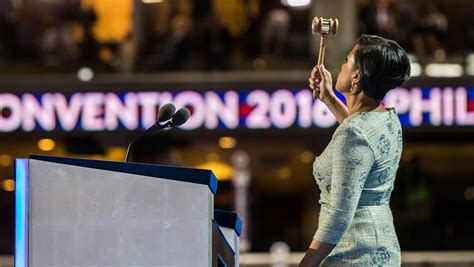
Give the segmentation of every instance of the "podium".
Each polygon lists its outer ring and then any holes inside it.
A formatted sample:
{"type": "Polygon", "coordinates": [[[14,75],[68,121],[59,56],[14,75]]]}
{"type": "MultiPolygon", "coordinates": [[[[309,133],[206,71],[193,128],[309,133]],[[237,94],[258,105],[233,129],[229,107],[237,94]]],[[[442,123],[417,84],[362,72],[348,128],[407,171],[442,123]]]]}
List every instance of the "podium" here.
{"type": "Polygon", "coordinates": [[[206,170],[157,165],[42,156],[31,156],[27,159],[19,159],[15,160],[16,184],[16,225],[15,266],[238,266],[238,240],[242,224],[237,214],[214,210],[214,198],[217,188],[217,180],[212,171],[206,170]]]}

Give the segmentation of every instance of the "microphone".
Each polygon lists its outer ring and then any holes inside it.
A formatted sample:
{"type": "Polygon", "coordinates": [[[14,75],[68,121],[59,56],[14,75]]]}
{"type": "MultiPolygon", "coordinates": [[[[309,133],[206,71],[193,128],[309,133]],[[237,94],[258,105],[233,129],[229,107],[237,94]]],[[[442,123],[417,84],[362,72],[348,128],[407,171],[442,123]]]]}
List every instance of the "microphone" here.
{"type": "Polygon", "coordinates": [[[165,123],[171,119],[175,113],[176,109],[174,105],[171,103],[167,103],[160,108],[157,118],[157,120],[154,125],[149,128],[142,133],[137,139],[151,131],[156,130],[161,130],[169,127],[172,126],[169,122],[165,123]]]}
{"type": "Polygon", "coordinates": [[[158,122],[163,122],[168,120],[171,119],[176,110],[175,106],[171,103],[167,103],[160,108],[157,119],[158,122]]]}
{"type": "Polygon", "coordinates": [[[130,152],[135,142],[142,138],[144,136],[153,131],[157,130],[161,130],[174,127],[175,126],[179,126],[183,124],[188,120],[190,116],[190,111],[186,108],[180,108],[177,112],[175,106],[171,103],[167,103],[161,107],[158,114],[156,123],[147,129],[142,133],[131,141],[128,146],[125,158],[125,162],[130,162],[130,152]]]}
{"type": "Polygon", "coordinates": [[[181,108],[172,116],[171,121],[172,121],[174,126],[179,126],[183,124],[189,119],[190,115],[190,113],[188,109],[183,107],[184,108],[181,108]]]}

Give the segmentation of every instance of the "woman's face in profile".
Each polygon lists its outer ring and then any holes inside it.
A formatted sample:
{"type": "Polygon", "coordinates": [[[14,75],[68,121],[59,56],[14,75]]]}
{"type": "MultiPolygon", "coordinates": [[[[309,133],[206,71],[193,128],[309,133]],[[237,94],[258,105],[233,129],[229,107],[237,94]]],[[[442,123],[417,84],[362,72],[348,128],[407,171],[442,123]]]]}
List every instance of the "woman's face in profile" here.
{"type": "Polygon", "coordinates": [[[349,92],[349,91],[351,87],[352,80],[357,77],[357,70],[355,66],[355,62],[354,55],[358,48],[358,45],[357,45],[353,47],[353,48],[347,56],[345,62],[342,66],[337,78],[335,87],[338,92],[343,93],[349,92]]]}

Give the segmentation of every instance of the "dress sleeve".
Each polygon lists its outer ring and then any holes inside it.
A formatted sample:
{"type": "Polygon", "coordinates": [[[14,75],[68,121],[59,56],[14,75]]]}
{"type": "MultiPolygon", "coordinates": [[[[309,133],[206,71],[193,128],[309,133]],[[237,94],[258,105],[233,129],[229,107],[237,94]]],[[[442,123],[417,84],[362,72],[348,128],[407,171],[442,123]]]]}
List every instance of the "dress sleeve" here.
{"type": "Polygon", "coordinates": [[[326,243],[337,244],[350,226],[356,210],[365,181],[375,160],[374,154],[364,134],[355,126],[345,124],[340,126],[336,131],[334,135],[332,147],[332,174],[330,188],[330,196],[328,205],[320,211],[326,213],[320,215],[319,226],[313,239],[326,243]]]}

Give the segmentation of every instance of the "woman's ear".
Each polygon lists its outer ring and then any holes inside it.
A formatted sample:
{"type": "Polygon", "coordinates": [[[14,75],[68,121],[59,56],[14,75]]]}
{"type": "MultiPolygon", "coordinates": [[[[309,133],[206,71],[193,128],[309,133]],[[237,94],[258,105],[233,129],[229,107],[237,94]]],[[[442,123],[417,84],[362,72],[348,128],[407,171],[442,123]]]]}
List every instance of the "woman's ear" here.
{"type": "Polygon", "coordinates": [[[352,77],[351,78],[353,79],[351,79],[354,84],[359,84],[361,79],[361,74],[359,69],[357,69],[352,73],[352,77]]]}
{"type": "Polygon", "coordinates": [[[358,69],[354,71],[351,76],[351,86],[350,93],[353,94],[358,94],[361,89],[360,87],[360,83],[361,77],[360,72],[358,69]]]}

